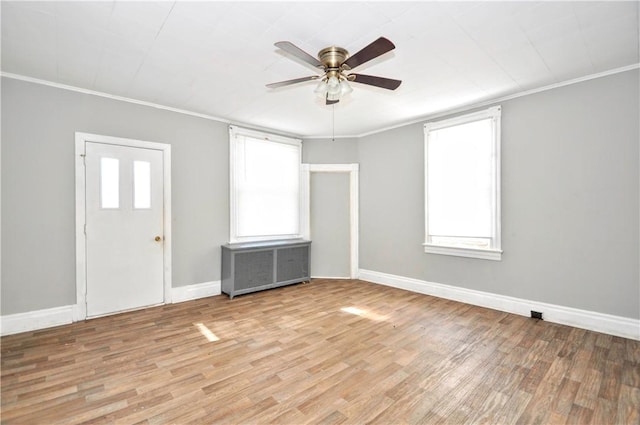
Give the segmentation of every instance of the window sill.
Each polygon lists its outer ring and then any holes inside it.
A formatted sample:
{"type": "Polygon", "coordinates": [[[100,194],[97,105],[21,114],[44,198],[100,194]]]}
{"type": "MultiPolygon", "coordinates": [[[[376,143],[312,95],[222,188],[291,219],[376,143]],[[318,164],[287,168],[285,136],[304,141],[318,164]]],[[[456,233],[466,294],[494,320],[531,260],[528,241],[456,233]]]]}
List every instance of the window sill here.
{"type": "Polygon", "coordinates": [[[231,244],[244,243],[252,243],[269,242],[288,241],[292,240],[303,239],[303,235],[299,234],[289,235],[265,236],[239,237],[230,237],[229,242],[227,242],[231,244]]]}
{"type": "Polygon", "coordinates": [[[502,250],[490,250],[467,248],[455,247],[439,245],[423,244],[425,252],[426,253],[455,256],[473,258],[497,261],[501,261],[502,257],[502,250]]]}

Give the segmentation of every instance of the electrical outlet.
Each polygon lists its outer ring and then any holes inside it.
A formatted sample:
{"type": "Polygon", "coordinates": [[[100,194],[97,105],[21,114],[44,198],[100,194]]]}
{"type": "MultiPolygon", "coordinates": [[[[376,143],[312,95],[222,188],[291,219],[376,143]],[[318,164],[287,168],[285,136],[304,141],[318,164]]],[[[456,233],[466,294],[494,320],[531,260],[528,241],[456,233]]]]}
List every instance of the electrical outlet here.
{"type": "Polygon", "coordinates": [[[531,318],[540,319],[538,320],[543,320],[543,316],[542,312],[533,311],[532,309],[531,314],[531,318]]]}

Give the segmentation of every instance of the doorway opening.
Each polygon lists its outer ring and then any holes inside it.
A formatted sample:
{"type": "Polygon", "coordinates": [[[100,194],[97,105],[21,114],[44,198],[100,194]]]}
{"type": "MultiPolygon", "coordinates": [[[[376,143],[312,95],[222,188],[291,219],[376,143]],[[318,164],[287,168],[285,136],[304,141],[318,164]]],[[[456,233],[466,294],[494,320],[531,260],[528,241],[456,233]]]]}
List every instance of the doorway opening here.
{"type": "MultiPolygon", "coordinates": [[[[359,231],[359,223],[358,219],[359,215],[359,164],[302,164],[302,188],[303,192],[302,201],[302,221],[303,237],[313,241],[311,209],[311,173],[346,173],[348,177],[348,228],[349,250],[349,278],[353,279],[357,279],[359,274],[359,247],[358,243],[359,231]]],[[[310,252],[314,255],[313,244],[310,252]]]]}

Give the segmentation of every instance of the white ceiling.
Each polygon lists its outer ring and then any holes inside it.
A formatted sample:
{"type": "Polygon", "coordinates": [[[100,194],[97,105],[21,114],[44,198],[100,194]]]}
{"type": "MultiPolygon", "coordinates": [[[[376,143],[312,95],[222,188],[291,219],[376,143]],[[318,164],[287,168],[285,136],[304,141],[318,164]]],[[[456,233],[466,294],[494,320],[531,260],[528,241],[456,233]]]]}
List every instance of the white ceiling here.
{"type": "Polygon", "coordinates": [[[335,44],[349,50],[352,54],[382,35],[394,42],[396,49],[358,68],[357,72],[403,80],[401,87],[393,91],[353,83],[354,91],[335,106],[335,135],[360,135],[456,108],[637,64],[639,60],[638,2],[574,2],[394,2],[187,2],[183,1],[145,2],[18,2],[2,1],[2,72],[24,76],[199,113],[235,123],[271,129],[304,137],[332,135],[332,108],[314,96],[314,81],[275,90],[264,87],[268,83],[317,74],[313,69],[274,47],[274,42],[288,40],[314,56],[322,48],[335,44]]]}

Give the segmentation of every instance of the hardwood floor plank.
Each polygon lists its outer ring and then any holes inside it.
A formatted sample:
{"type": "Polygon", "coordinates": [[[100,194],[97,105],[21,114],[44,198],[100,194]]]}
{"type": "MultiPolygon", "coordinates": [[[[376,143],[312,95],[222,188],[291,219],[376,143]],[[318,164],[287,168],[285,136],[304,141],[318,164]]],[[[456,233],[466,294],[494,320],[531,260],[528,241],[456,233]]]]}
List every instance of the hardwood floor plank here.
{"type": "Polygon", "coordinates": [[[627,386],[628,385],[622,385],[620,391],[620,398],[617,406],[616,419],[616,423],[625,424],[633,424],[637,425],[640,424],[640,409],[637,407],[640,406],[640,388],[627,386]]]}
{"type": "Polygon", "coordinates": [[[219,296],[140,310],[39,331],[1,337],[1,424],[155,424],[398,424],[439,423],[510,424],[521,423],[640,424],[640,342],[537,320],[355,280],[314,279],[311,283],[235,297],[219,296]]]}
{"type": "Polygon", "coordinates": [[[503,409],[510,397],[503,393],[493,390],[488,390],[488,393],[484,401],[470,417],[469,423],[480,424],[492,424],[499,423],[497,420],[498,415],[503,409]]]}
{"type": "Polygon", "coordinates": [[[588,408],[592,410],[595,408],[595,404],[597,400],[602,378],[602,372],[592,369],[588,369],[585,373],[581,384],[576,395],[574,403],[579,406],[588,408]]]}
{"type": "Polygon", "coordinates": [[[565,377],[560,385],[557,396],[554,400],[551,407],[555,413],[559,414],[566,418],[569,414],[573,406],[576,396],[581,384],[578,382],[570,380],[565,377]]]}
{"type": "Polygon", "coordinates": [[[605,368],[603,372],[601,384],[599,393],[599,397],[609,400],[616,401],[618,400],[622,377],[622,366],[608,361],[605,364],[605,368]]]}
{"type": "Polygon", "coordinates": [[[598,398],[595,402],[595,407],[593,411],[591,423],[595,425],[600,424],[616,423],[615,419],[617,415],[617,405],[613,401],[601,398],[598,398]]]}
{"type": "Polygon", "coordinates": [[[495,424],[516,424],[531,401],[532,397],[531,393],[517,389],[514,392],[504,395],[509,398],[502,408],[498,410],[497,414],[494,416],[495,420],[495,424]]]}

